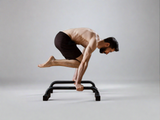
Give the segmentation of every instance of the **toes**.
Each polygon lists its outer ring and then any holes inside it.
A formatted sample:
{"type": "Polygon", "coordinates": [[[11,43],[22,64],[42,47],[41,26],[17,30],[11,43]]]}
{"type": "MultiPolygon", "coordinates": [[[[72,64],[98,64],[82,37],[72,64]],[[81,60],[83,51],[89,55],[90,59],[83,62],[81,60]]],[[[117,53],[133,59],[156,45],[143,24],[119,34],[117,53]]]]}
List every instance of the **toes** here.
{"type": "Polygon", "coordinates": [[[38,67],[42,67],[42,65],[38,65],[38,67]]]}
{"type": "Polygon", "coordinates": [[[42,64],[38,65],[38,67],[43,68],[44,66],[45,65],[42,64]]]}

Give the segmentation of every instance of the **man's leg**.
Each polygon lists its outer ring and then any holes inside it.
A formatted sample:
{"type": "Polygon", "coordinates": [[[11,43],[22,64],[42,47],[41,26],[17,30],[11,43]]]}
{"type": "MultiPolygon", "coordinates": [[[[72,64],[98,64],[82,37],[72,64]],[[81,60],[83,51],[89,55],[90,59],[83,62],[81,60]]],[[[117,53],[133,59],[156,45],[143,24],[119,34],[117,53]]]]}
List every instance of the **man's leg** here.
{"type": "MultiPolygon", "coordinates": [[[[76,60],[72,60],[62,59],[56,59],[52,56],[51,56],[46,63],[38,65],[38,67],[42,68],[46,67],[57,66],[61,66],[74,68],[78,68],[80,64],[81,63],[76,60]]],[[[78,60],[81,60],[79,58],[78,56],[78,60]]]]}

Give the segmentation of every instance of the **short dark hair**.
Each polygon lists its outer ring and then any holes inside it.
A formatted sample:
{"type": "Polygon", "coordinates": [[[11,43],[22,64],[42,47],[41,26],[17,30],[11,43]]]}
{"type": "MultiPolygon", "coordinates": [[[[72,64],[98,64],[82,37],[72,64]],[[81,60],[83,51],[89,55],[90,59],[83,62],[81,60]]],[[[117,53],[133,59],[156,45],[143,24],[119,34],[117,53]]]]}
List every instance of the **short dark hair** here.
{"type": "Polygon", "coordinates": [[[106,42],[110,43],[110,44],[109,48],[110,47],[113,49],[114,48],[116,52],[119,51],[119,46],[117,40],[113,37],[109,37],[105,39],[104,38],[104,42],[106,42]]]}

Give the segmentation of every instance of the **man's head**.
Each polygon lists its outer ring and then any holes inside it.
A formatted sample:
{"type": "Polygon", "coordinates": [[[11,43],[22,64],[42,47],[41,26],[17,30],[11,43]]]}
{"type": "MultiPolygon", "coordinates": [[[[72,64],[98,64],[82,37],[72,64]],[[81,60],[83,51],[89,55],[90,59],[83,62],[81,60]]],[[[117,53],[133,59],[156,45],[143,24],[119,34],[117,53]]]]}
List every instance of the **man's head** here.
{"type": "Polygon", "coordinates": [[[117,51],[115,52],[119,51],[119,46],[117,41],[114,37],[110,37],[103,40],[103,47],[100,48],[100,53],[108,54],[110,52],[117,51]]]}

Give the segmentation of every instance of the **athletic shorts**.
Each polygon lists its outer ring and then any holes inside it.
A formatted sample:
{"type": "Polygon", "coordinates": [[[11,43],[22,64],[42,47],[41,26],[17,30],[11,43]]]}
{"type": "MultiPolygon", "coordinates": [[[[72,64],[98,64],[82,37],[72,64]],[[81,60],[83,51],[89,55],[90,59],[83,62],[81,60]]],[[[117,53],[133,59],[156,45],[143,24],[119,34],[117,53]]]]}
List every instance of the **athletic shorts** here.
{"type": "Polygon", "coordinates": [[[76,45],[77,44],[73,41],[71,39],[68,35],[63,32],[60,31],[57,35],[56,34],[55,40],[54,42],[56,47],[62,54],[66,59],[75,59],[81,55],[82,54],[81,52],[76,45]]]}

